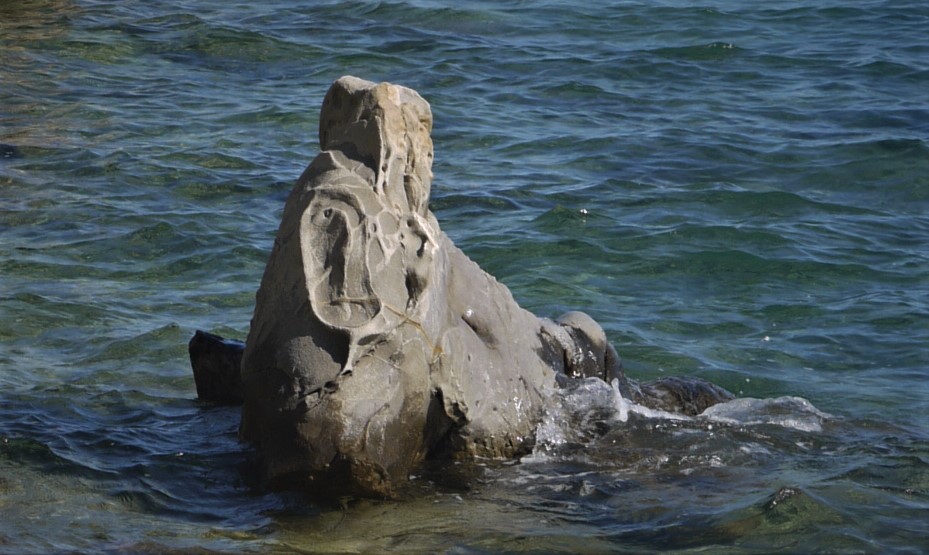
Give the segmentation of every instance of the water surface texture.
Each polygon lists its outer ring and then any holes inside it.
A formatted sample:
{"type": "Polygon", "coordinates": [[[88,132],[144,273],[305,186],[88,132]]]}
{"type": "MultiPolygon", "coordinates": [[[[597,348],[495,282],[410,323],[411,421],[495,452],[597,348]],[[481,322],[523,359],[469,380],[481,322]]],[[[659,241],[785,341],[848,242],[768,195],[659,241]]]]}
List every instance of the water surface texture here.
{"type": "Polygon", "coordinates": [[[220,552],[573,553],[921,553],[929,550],[929,8],[924,1],[716,1],[296,2],[30,0],[0,3],[0,552],[157,552],[207,549],[220,552]],[[411,86],[433,104],[436,156],[432,206],[444,229],[465,252],[511,288],[521,305],[544,317],[582,309],[602,323],[635,379],[685,374],[711,379],[738,394],[739,400],[709,416],[680,420],[630,407],[605,384],[585,384],[554,399],[533,454],[521,461],[429,465],[415,476],[407,498],[392,502],[345,500],[340,507],[321,506],[298,495],[264,492],[249,481],[247,448],[236,441],[238,411],[197,402],[185,344],[196,328],[241,338],[246,335],[257,288],[289,188],[317,152],[317,113],[328,85],[344,73],[411,86]]]}

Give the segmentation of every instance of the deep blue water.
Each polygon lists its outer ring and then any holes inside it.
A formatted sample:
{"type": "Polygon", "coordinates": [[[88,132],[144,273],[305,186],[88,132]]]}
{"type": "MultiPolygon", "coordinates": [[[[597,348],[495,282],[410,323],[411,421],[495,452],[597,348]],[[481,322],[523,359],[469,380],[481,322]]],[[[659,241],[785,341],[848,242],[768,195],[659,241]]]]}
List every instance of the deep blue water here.
{"type": "Polygon", "coordinates": [[[729,552],[923,553],[929,548],[929,6],[924,1],[630,2],[278,2],[0,1],[0,552],[136,552],[195,549],[229,552],[729,552]],[[536,454],[516,464],[494,461],[423,468],[411,498],[393,502],[351,501],[334,510],[298,496],[256,490],[248,480],[247,448],[236,442],[237,410],[197,402],[185,344],[196,328],[243,338],[287,191],[317,151],[317,113],[330,82],[344,74],[412,86],[432,104],[436,155],[432,208],[450,237],[540,317],[584,309],[602,323],[636,379],[688,373],[712,380],[745,398],[796,399],[763,406],[768,419],[745,413],[722,419],[616,418],[614,401],[595,394],[556,403],[536,454]]]}

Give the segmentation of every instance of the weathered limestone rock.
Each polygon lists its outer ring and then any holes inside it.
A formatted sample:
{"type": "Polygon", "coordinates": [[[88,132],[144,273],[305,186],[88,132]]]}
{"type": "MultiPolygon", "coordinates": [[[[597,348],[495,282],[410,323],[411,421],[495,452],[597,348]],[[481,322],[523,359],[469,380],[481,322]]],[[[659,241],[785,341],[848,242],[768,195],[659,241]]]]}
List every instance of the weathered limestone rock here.
{"type": "Polygon", "coordinates": [[[239,393],[244,401],[240,437],[256,445],[261,456],[263,477],[269,485],[338,494],[391,495],[417,463],[430,456],[514,457],[529,452],[546,402],[556,384],[579,377],[617,379],[624,397],[646,401],[650,393],[691,410],[713,391],[703,388],[690,397],[673,397],[672,388],[644,389],[626,380],[619,358],[599,324],[583,313],[571,312],[554,321],[538,318],[518,306],[508,289],[478,267],[449,240],[428,208],[432,171],[431,112],[428,103],[411,89],[386,83],[377,84],[346,76],[335,82],[325,97],[320,118],[320,153],[301,176],[288,199],[259,291],[245,348],[201,332],[190,342],[191,357],[200,396],[233,403],[239,393]]]}
{"type": "Polygon", "coordinates": [[[385,83],[378,85],[346,76],[333,84],[324,101],[320,119],[320,153],[303,174],[289,197],[260,289],[242,364],[244,403],[240,437],[257,445],[264,459],[264,476],[272,482],[302,483],[323,488],[333,477],[363,493],[389,494],[417,462],[436,450],[507,458],[527,451],[561,355],[542,339],[542,322],[516,304],[508,289],[469,260],[442,232],[428,206],[432,173],[431,112],[428,103],[411,89],[385,83]]]}

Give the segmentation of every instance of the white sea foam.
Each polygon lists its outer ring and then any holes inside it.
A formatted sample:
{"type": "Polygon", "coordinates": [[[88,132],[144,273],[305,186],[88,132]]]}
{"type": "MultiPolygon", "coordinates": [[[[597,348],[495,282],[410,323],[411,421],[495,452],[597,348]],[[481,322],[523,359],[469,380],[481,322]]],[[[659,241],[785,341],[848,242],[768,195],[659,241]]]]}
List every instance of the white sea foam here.
{"type": "Polygon", "coordinates": [[[618,380],[614,379],[611,384],[611,388],[614,400],[613,405],[617,413],[615,419],[621,422],[627,422],[629,413],[634,413],[647,418],[657,419],[678,420],[690,420],[690,417],[683,415],[649,408],[635,403],[624,398],[619,390],[618,384],[618,380]]]}
{"type": "Polygon", "coordinates": [[[631,413],[652,419],[683,420],[692,420],[690,417],[652,409],[635,403],[623,397],[619,390],[617,380],[609,384],[597,378],[586,378],[554,391],[545,415],[536,430],[536,448],[532,457],[523,461],[529,461],[544,458],[546,454],[568,444],[586,443],[598,435],[596,429],[604,427],[621,426],[628,422],[631,413]]]}

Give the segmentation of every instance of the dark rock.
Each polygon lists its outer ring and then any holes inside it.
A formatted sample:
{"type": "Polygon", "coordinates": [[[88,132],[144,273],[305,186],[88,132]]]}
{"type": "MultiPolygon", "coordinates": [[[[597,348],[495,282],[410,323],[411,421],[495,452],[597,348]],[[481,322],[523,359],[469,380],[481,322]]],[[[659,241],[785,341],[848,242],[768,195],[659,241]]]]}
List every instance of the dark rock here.
{"type": "Polygon", "coordinates": [[[654,409],[693,416],[700,414],[710,406],[733,399],[734,395],[720,386],[695,377],[669,377],[645,383],[635,387],[632,398],[635,402],[654,409]]]}
{"type": "Polygon", "coordinates": [[[197,330],[188,345],[188,349],[197,389],[198,397],[202,400],[223,404],[237,405],[243,403],[241,375],[240,368],[245,345],[242,341],[225,339],[220,336],[197,330]]]}

